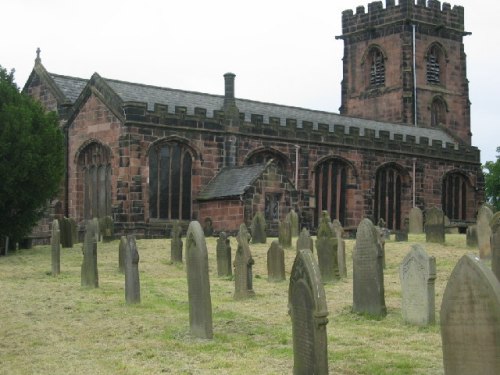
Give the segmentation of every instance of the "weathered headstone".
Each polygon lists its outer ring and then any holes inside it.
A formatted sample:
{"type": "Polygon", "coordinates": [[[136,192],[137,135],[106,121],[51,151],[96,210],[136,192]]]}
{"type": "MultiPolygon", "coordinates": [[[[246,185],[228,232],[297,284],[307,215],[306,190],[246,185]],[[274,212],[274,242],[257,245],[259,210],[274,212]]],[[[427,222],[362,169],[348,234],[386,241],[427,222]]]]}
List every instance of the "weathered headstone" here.
{"type": "Polygon", "coordinates": [[[384,270],[386,268],[385,251],[385,245],[386,239],[385,230],[387,229],[376,226],[375,227],[375,228],[378,234],[378,238],[381,251],[382,255],[382,264],[384,270]]]}
{"type": "Polygon", "coordinates": [[[241,299],[251,297],[255,295],[253,288],[253,274],[252,269],[254,262],[250,250],[248,241],[250,237],[247,228],[245,224],[241,224],[237,237],[238,248],[235,255],[234,266],[235,294],[234,292],[234,299],[241,299]]]}
{"type": "Polygon", "coordinates": [[[291,209],[289,213],[287,215],[288,221],[290,221],[291,229],[291,235],[294,239],[294,237],[298,237],[300,228],[299,227],[299,220],[298,215],[295,211],[294,209],[291,209]]]}
{"type": "Polygon", "coordinates": [[[140,294],[140,282],[138,266],[139,260],[139,255],[136,243],[135,236],[131,235],[126,236],[125,257],[125,295],[126,303],[131,304],[140,303],[141,299],[140,294]]]}
{"type": "Polygon", "coordinates": [[[72,248],[74,243],[73,244],[73,239],[71,223],[69,219],[65,217],[61,219],[59,219],[60,239],[62,249],[63,248],[72,248]]]}
{"type": "Polygon", "coordinates": [[[280,245],[284,248],[288,248],[292,247],[291,225],[290,221],[286,219],[284,221],[280,221],[279,224],[279,230],[278,237],[280,245]]]}
{"type": "Polygon", "coordinates": [[[125,273],[125,255],[126,247],[128,246],[127,237],[125,236],[121,236],[119,246],[118,260],[119,270],[120,273],[125,273]]]}
{"type": "Polygon", "coordinates": [[[314,242],[310,235],[309,231],[305,228],[303,228],[297,240],[296,245],[296,250],[298,251],[302,249],[308,249],[312,251],[310,252],[314,252],[314,242]]]}
{"type": "Polygon", "coordinates": [[[278,282],[286,280],[285,273],[285,263],[284,252],[277,240],[273,240],[267,254],[267,263],[268,277],[268,281],[273,282],[278,282]]]}
{"type": "Polygon", "coordinates": [[[251,225],[251,231],[252,243],[266,243],[267,241],[266,227],[266,223],[264,215],[262,212],[258,211],[254,216],[251,225]]]}
{"type": "Polygon", "coordinates": [[[288,296],[288,307],[292,322],[292,329],[294,362],[293,373],[297,375],[302,374],[317,374],[324,375],[328,374],[327,335],[326,326],[328,322],[327,317],[328,313],[324,288],[320,277],[319,268],[310,249],[300,249],[297,253],[291,272],[288,296]]]}
{"type": "Polygon", "coordinates": [[[72,244],[75,244],[79,242],[78,235],[78,226],[74,218],[68,218],[71,229],[72,244]]]}
{"type": "Polygon", "coordinates": [[[478,258],[472,255],[464,255],[459,261],[452,272],[443,295],[440,317],[444,370],[446,375],[484,374],[495,375],[500,373],[500,284],[491,270],[478,258]]]}
{"type": "Polygon", "coordinates": [[[490,222],[491,232],[490,242],[491,244],[491,265],[493,273],[494,273],[500,282],[500,212],[496,212],[493,216],[490,222]]]}
{"type": "Polygon", "coordinates": [[[181,226],[179,221],[174,221],[171,232],[171,261],[174,263],[182,263],[183,259],[182,255],[183,251],[183,243],[181,238],[182,230],[181,226]]]}
{"type": "Polygon", "coordinates": [[[479,210],[477,216],[477,236],[479,251],[479,255],[481,259],[489,259],[491,256],[491,252],[490,241],[491,231],[490,222],[493,216],[492,210],[486,205],[482,205],[479,210]]]}
{"type": "Polygon", "coordinates": [[[206,339],[213,339],[212,311],[208,263],[208,255],[205,238],[201,225],[196,221],[192,221],[189,226],[186,237],[186,263],[188,283],[189,309],[190,331],[193,336],[206,339]]]}
{"type": "Polygon", "coordinates": [[[408,232],[403,230],[398,230],[394,232],[395,234],[395,241],[398,242],[408,242],[408,232]]]}
{"type": "Polygon", "coordinates": [[[469,247],[474,248],[478,248],[477,226],[478,225],[474,224],[473,225],[469,225],[466,230],[466,246],[469,247]]]}
{"type": "Polygon", "coordinates": [[[81,285],[85,287],[93,288],[97,288],[99,285],[98,279],[97,256],[97,249],[96,232],[98,232],[98,227],[93,219],[86,222],[86,227],[83,246],[83,260],[81,268],[81,285]]]}
{"type": "Polygon", "coordinates": [[[211,218],[207,217],[204,221],[203,230],[205,237],[209,237],[213,235],[214,232],[213,227],[213,223],[211,218]]]}
{"type": "Polygon", "coordinates": [[[347,272],[346,257],[345,248],[346,250],[345,240],[343,239],[344,231],[343,227],[338,219],[334,219],[332,222],[332,227],[334,232],[337,239],[337,254],[339,269],[339,277],[343,278],[347,277],[347,272]]]}
{"type": "Polygon", "coordinates": [[[370,220],[365,218],[361,222],[357,228],[355,248],[353,254],[353,311],[357,313],[365,313],[376,316],[386,316],[386,311],[384,289],[384,282],[382,258],[382,252],[379,241],[379,234],[370,220]]]}
{"type": "Polygon", "coordinates": [[[232,276],[232,269],[231,248],[230,241],[225,232],[220,232],[219,237],[217,240],[216,251],[217,264],[218,276],[232,276]]]}
{"type": "Polygon", "coordinates": [[[409,233],[414,234],[419,234],[423,233],[423,214],[421,209],[417,207],[413,207],[410,211],[409,216],[409,233]]]}
{"type": "Polygon", "coordinates": [[[322,281],[325,283],[331,282],[340,278],[337,249],[338,243],[333,231],[328,213],[323,212],[318,229],[316,244],[317,257],[322,281]]]}
{"type": "Polygon", "coordinates": [[[445,238],[444,215],[443,211],[435,207],[433,207],[425,211],[425,224],[426,242],[435,243],[445,243],[445,238]]]}
{"type": "Polygon", "coordinates": [[[111,216],[105,216],[99,220],[100,230],[103,242],[109,242],[113,240],[114,238],[114,224],[113,220],[111,216]]]}
{"type": "Polygon", "coordinates": [[[429,257],[421,245],[417,244],[412,246],[410,251],[403,260],[399,268],[399,274],[402,290],[402,308],[403,320],[407,323],[420,326],[424,326],[435,323],[435,289],[434,284],[436,276],[436,262],[434,257],[429,257]]]}
{"type": "Polygon", "coordinates": [[[55,276],[60,274],[60,235],[59,224],[58,220],[53,220],[52,224],[51,241],[51,265],[52,275],[55,276]]]}
{"type": "Polygon", "coordinates": [[[101,235],[99,219],[96,217],[95,216],[92,220],[96,229],[95,233],[96,241],[96,242],[100,242],[102,237],[101,235]]]}

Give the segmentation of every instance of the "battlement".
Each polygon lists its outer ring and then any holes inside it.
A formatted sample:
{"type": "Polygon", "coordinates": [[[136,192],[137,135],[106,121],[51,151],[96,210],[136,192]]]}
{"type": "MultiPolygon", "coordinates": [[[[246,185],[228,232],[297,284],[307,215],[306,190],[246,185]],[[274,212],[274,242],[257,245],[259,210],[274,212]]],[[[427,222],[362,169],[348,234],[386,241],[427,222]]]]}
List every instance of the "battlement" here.
{"type": "Polygon", "coordinates": [[[452,6],[448,3],[442,3],[436,0],[417,0],[416,5],[414,0],[400,0],[396,6],[396,0],[386,0],[384,9],[382,1],[375,1],[368,4],[368,10],[366,13],[364,5],[356,7],[356,11],[350,10],[345,10],[342,14],[342,30],[343,36],[354,33],[361,32],[396,23],[415,23],[434,24],[440,28],[445,27],[454,30],[464,32],[464,8],[461,6],[452,6]]]}

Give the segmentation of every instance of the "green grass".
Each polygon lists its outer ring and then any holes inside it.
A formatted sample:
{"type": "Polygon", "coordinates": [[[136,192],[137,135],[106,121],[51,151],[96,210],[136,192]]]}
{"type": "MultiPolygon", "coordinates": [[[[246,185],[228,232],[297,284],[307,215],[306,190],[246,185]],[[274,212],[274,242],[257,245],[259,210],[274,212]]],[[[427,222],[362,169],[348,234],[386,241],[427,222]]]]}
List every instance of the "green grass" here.
{"type": "MultiPolygon", "coordinates": [[[[140,255],[141,305],[126,305],[124,295],[124,276],[118,272],[118,241],[98,244],[99,289],[88,289],[80,287],[81,243],[71,249],[62,249],[61,274],[55,277],[50,274],[50,246],[41,246],[0,257],[0,374],[291,374],[293,365],[291,322],[288,313],[288,282],[267,283],[266,253],[272,239],[265,245],[250,245],[255,260],[254,281],[255,298],[234,301],[234,281],[229,277],[217,278],[214,237],[207,241],[215,339],[208,341],[190,337],[189,330],[186,272],[184,264],[170,264],[170,240],[138,240],[137,244],[140,255]]],[[[339,374],[443,374],[439,325],[421,328],[403,324],[401,316],[401,295],[399,277],[399,265],[409,250],[411,243],[425,243],[424,235],[410,235],[410,243],[386,242],[385,296],[388,314],[381,319],[351,313],[352,303],[352,256],[353,240],[346,240],[348,278],[334,284],[324,285],[329,312],[328,337],[328,354],[330,373],[339,374]]],[[[427,252],[436,257],[437,270],[436,289],[436,316],[438,321],[442,295],[451,270],[462,255],[471,251],[466,248],[464,235],[447,235],[447,245],[423,244],[427,252]]],[[[287,276],[288,280],[295,253],[292,249],[285,251],[287,276]]],[[[230,238],[234,256],[236,239],[230,238]]]]}

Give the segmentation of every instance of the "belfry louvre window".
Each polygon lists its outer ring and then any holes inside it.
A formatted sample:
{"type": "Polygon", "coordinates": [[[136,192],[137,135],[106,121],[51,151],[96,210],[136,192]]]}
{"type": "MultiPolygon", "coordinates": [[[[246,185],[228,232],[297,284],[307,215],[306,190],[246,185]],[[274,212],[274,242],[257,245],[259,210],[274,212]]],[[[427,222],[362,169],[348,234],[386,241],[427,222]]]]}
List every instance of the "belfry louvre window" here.
{"type": "Polygon", "coordinates": [[[449,173],[443,178],[442,197],[442,205],[445,215],[451,220],[466,220],[466,210],[467,206],[466,202],[467,196],[467,185],[465,177],[459,173],[449,173]]]}
{"type": "Polygon", "coordinates": [[[375,189],[375,200],[374,215],[377,222],[381,218],[385,221],[388,229],[399,230],[401,225],[401,203],[402,179],[397,169],[393,167],[389,166],[379,169],[376,174],[375,189]]]}
{"type": "Polygon", "coordinates": [[[319,165],[316,169],[315,178],[317,210],[317,218],[321,217],[322,211],[327,211],[332,219],[338,219],[341,223],[345,225],[346,213],[346,199],[348,165],[343,161],[336,159],[331,159],[319,165]]]}
{"type": "Polygon", "coordinates": [[[440,75],[441,71],[440,66],[440,55],[439,51],[435,45],[429,51],[426,64],[427,70],[426,75],[428,83],[433,84],[440,84],[440,75]]]}
{"type": "Polygon", "coordinates": [[[385,86],[385,72],[384,57],[379,49],[374,48],[370,53],[371,57],[370,78],[370,86],[385,86]]]}
{"type": "Polygon", "coordinates": [[[152,148],[149,154],[149,201],[150,217],[158,219],[172,219],[187,220],[191,219],[191,187],[192,165],[192,155],[182,144],[174,143],[164,143],[152,148]]]}

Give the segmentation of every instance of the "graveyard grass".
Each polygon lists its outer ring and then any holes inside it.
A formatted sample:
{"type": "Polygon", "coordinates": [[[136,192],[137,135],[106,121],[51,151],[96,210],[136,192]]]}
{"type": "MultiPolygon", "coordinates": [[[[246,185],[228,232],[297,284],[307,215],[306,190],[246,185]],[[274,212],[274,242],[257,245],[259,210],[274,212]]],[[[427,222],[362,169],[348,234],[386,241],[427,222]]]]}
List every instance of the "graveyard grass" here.
{"type": "MultiPolygon", "coordinates": [[[[189,308],[185,264],[170,264],[170,239],[138,240],[141,304],[126,305],[124,291],[124,276],[118,272],[118,240],[98,244],[99,289],[87,289],[80,286],[81,244],[77,244],[71,249],[61,249],[61,274],[52,277],[50,246],[38,246],[30,250],[23,250],[0,258],[0,374],[291,374],[293,365],[291,321],[287,309],[289,277],[296,250],[285,249],[286,282],[272,283],[267,281],[266,254],[274,238],[267,238],[267,244],[250,244],[255,264],[253,269],[255,298],[234,301],[234,280],[217,277],[216,260],[216,238],[207,238],[213,316],[214,340],[195,339],[189,335],[189,308]]],[[[424,235],[409,235],[409,242],[386,241],[385,298],[388,314],[382,319],[352,313],[352,252],[354,240],[346,240],[347,279],[325,286],[329,312],[327,329],[329,371],[336,374],[443,374],[439,315],[442,296],[451,271],[462,255],[472,252],[465,245],[465,235],[446,234],[446,245],[426,244],[424,235]],[[419,329],[402,322],[399,266],[413,243],[422,243],[428,254],[436,257],[436,325],[419,329]]],[[[237,241],[231,236],[233,261],[237,241]]]]}

